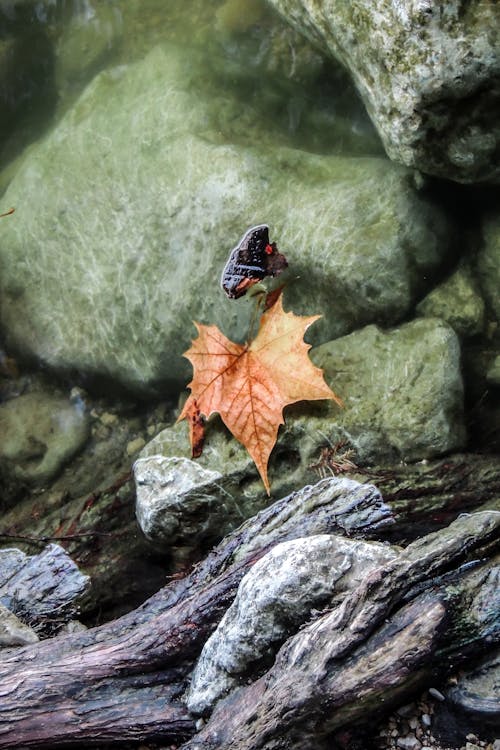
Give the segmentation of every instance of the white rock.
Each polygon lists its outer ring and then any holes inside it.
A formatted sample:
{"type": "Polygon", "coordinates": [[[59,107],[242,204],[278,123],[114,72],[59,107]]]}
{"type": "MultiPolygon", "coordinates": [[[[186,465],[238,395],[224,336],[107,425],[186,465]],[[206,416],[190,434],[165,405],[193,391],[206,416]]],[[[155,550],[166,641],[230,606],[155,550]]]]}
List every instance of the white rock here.
{"type": "MultiPolygon", "coordinates": [[[[180,534],[190,534],[190,516],[185,507],[194,494],[199,502],[213,502],[213,498],[205,494],[206,488],[214,482],[222,478],[221,473],[202,468],[197,462],[181,457],[167,457],[155,455],[139,459],[134,464],[134,475],[136,486],[136,513],[138,522],[144,534],[153,541],[165,541],[174,544],[180,534]]],[[[200,520],[198,516],[197,524],[196,533],[200,532],[200,520]]]]}
{"type": "Polygon", "coordinates": [[[251,664],[279,646],[308,615],[312,608],[324,605],[331,600],[332,595],[340,595],[359,584],[369,571],[397,555],[393,549],[380,543],[359,541],[333,535],[323,534],[289,541],[277,545],[253,566],[241,582],[235,600],[222,619],[217,629],[206,643],[193,674],[191,685],[187,696],[187,704],[190,711],[198,715],[209,711],[217,700],[238,684],[238,680],[251,664]]]}

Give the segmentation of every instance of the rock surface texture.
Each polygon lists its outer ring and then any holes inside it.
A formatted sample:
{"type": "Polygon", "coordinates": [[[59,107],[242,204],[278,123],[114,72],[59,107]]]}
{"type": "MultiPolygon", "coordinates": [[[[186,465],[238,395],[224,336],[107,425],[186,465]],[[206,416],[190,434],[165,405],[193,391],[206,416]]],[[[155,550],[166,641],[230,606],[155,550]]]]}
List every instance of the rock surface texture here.
{"type": "Polygon", "coordinates": [[[188,709],[197,715],[213,709],[215,702],[240,683],[246,671],[263,658],[269,659],[295,627],[314,610],[331,601],[334,594],[340,596],[356,586],[370,570],[395,557],[397,553],[387,545],[346,539],[340,536],[324,534],[292,540],[277,545],[259,561],[241,581],[235,600],[204,647],[193,674],[187,700],[188,709]]]}
{"type": "Polygon", "coordinates": [[[375,326],[369,326],[350,335],[316,348],[312,355],[314,362],[325,370],[328,382],[334,383],[338,393],[345,400],[346,408],[336,416],[336,424],[325,420],[322,430],[331,430],[331,439],[346,437],[362,460],[380,461],[400,458],[409,461],[432,457],[463,447],[465,440],[465,429],[463,421],[463,388],[460,367],[460,348],[456,335],[448,325],[437,319],[426,319],[414,321],[386,333],[375,326]]]}
{"type": "Polygon", "coordinates": [[[291,266],[284,306],[323,316],[311,332],[316,341],[326,341],[375,320],[388,325],[399,322],[429,287],[433,271],[443,264],[452,234],[447,217],[415,185],[411,174],[381,158],[327,157],[266,142],[249,145],[246,131],[233,135],[231,144],[222,142],[215,115],[238,123],[238,103],[197,90],[197,58],[168,45],[154,49],[144,60],[99,74],[51,133],[28,153],[4,197],[5,205],[23,205],[22,221],[17,213],[2,225],[0,240],[0,323],[12,348],[54,367],[116,380],[135,391],[150,393],[185,383],[190,371],[182,356],[195,332],[191,321],[217,324],[230,338],[246,336],[250,303],[228,301],[218,284],[229,251],[250,225],[265,222],[291,266]]]}
{"type": "MultiPolygon", "coordinates": [[[[303,404],[285,410],[285,423],[270,459],[270,475],[273,495],[283,494],[312,479],[311,469],[328,474],[328,465],[321,466],[321,450],[344,441],[352,459],[360,464],[397,461],[415,461],[435,457],[464,447],[466,437],[463,409],[463,389],[458,338],[450,326],[437,319],[425,317],[387,332],[372,325],[311,350],[311,356],[315,364],[324,369],[326,381],[345,402],[345,410],[329,403],[303,404]]],[[[197,537],[210,531],[232,528],[235,522],[256,512],[265,502],[263,486],[244,447],[231,437],[218,419],[209,422],[204,452],[195,462],[202,469],[190,468],[189,475],[194,477],[202,470],[217,472],[223,477],[208,484],[203,473],[186,494],[183,489],[185,482],[179,477],[175,490],[169,491],[170,504],[179,503],[172,511],[156,502],[146,511],[139,509],[139,517],[160,518],[166,514],[166,526],[170,527],[174,519],[184,515],[188,529],[198,524],[197,537]]],[[[171,461],[187,460],[190,455],[187,426],[181,423],[166,428],[145,446],[140,456],[149,458],[159,475],[158,484],[169,484],[171,475],[171,461]]],[[[148,490],[139,488],[140,503],[147,501],[148,490]]],[[[155,535],[160,538],[165,535],[156,528],[155,535]]],[[[337,457],[342,462],[342,449],[337,457]]]]}
{"type": "Polygon", "coordinates": [[[459,1],[413,0],[404,3],[391,0],[357,0],[347,3],[340,0],[271,0],[278,11],[324,50],[336,57],[348,68],[384,143],[387,152],[392,159],[425,172],[461,182],[500,181],[500,127],[497,114],[500,103],[500,5],[490,0],[471,0],[465,3],[459,1]]]}
{"type": "Polygon", "coordinates": [[[426,317],[440,318],[448,323],[460,337],[467,338],[480,334],[484,328],[485,318],[485,303],[479,292],[471,270],[467,265],[463,265],[453,272],[448,278],[429,293],[417,306],[417,314],[426,317]]]}
{"type": "Polygon", "coordinates": [[[483,243],[478,255],[478,270],[481,287],[490,311],[498,323],[500,322],[500,215],[496,212],[490,212],[484,216],[483,225],[483,243]]]}
{"type": "Polygon", "coordinates": [[[72,403],[67,399],[40,391],[35,391],[18,397],[0,405],[0,469],[19,480],[36,485],[43,484],[57,475],[62,469],[65,463],[75,455],[84,445],[90,435],[90,424],[83,402],[72,403]]]}

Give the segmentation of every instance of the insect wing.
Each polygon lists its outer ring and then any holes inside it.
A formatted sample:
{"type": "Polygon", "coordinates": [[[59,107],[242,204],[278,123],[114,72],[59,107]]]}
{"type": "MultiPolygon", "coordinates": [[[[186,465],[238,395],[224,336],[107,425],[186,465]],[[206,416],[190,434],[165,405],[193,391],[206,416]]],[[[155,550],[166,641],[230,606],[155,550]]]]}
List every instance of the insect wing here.
{"type": "Polygon", "coordinates": [[[269,229],[267,225],[259,225],[249,229],[231,252],[222,274],[221,284],[228,297],[235,299],[244,295],[249,287],[261,280],[268,274],[266,270],[266,249],[269,245],[269,229]]]}
{"type": "Polygon", "coordinates": [[[269,226],[264,224],[249,228],[238,244],[231,252],[222,275],[221,284],[228,297],[236,299],[244,295],[250,287],[267,276],[277,276],[288,267],[288,263],[284,255],[279,253],[275,243],[269,243],[269,226]]]}

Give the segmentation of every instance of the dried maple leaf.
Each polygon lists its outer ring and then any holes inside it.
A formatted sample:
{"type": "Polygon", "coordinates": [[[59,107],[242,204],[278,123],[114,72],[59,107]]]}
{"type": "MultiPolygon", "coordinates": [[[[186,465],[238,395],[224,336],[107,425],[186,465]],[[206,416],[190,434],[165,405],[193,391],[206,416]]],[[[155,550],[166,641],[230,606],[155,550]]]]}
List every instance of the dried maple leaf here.
{"type": "Polygon", "coordinates": [[[205,429],[203,417],[202,417],[199,406],[195,398],[191,398],[189,401],[187,413],[185,415],[188,420],[189,424],[190,443],[192,448],[192,457],[197,458],[201,456],[205,439],[205,429]]]}
{"type": "Polygon", "coordinates": [[[314,366],[307,355],[310,346],[303,341],[303,336],[308,327],[321,316],[300,317],[290,312],[285,313],[280,297],[273,306],[262,314],[258,335],[250,344],[242,345],[232,342],[214,325],[208,326],[195,323],[199,336],[184,355],[192,363],[194,371],[193,379],[189,385],[191,393],[177,421],[191,417],[195,408],[208,418],[217,411],[233,435],[245,446],[256,465],[269,495],[270,489],[267,472],[268,459],[277,439],[278,428],[283,422],[283,407],[301,400],[333,399],[341,406],[341,401],[325,383],[322,370],[314,366]]]}

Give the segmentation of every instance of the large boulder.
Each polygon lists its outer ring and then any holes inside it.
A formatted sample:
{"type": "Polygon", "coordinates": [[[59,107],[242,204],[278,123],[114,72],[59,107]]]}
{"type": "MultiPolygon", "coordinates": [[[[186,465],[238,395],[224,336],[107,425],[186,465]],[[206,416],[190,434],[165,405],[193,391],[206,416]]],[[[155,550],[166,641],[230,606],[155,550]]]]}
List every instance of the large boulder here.
{"type": "Polygon", "coordinates": [[[465,4],[458,1],[412,0],[403,3],[390,0],[357,0],[350,2],[335,0],[270,0],[277,10],[325,51],[339,59],[349,70],[391,158],[429,173],[461,182],[500,181],[500,126],[497,114],[500,104],[500,50],[498,30],[500,26],[500,5],[490,0],[471,0],[465,4]]]}
{"type": "Polygon", "coordinates": [[[50,366],[111,379],[146,394],[185,382],[190,370],[181,356],[194,332],[191,320],[218,324],[229,337],[244,337],[252,303],[227,301],[218,284],[227,253],[248,226],[265,221],[290,263],[288,306],[299,312],[324,314],[313,333],[317,342],[333,338],[375,320],[391,325],[399,321],[431,284],[433,272],[441,263],[451,239],[448,220],[414,183],[412,174],[383,159],[326,157],[278,146],[267,140],[248,146],[247,120],[243,119],[237,145],[227,145],[213,123],[238,123],[239,107],[233,100],[204,92],[204,79],[195,55],[169,46],[153,50],[144,60],[99,74],[52,132],[29,152],[4,197],[4,205],[17,207],[16,214],[3,224],[0,239],[0,323],[11,347],[50,366]]]}

